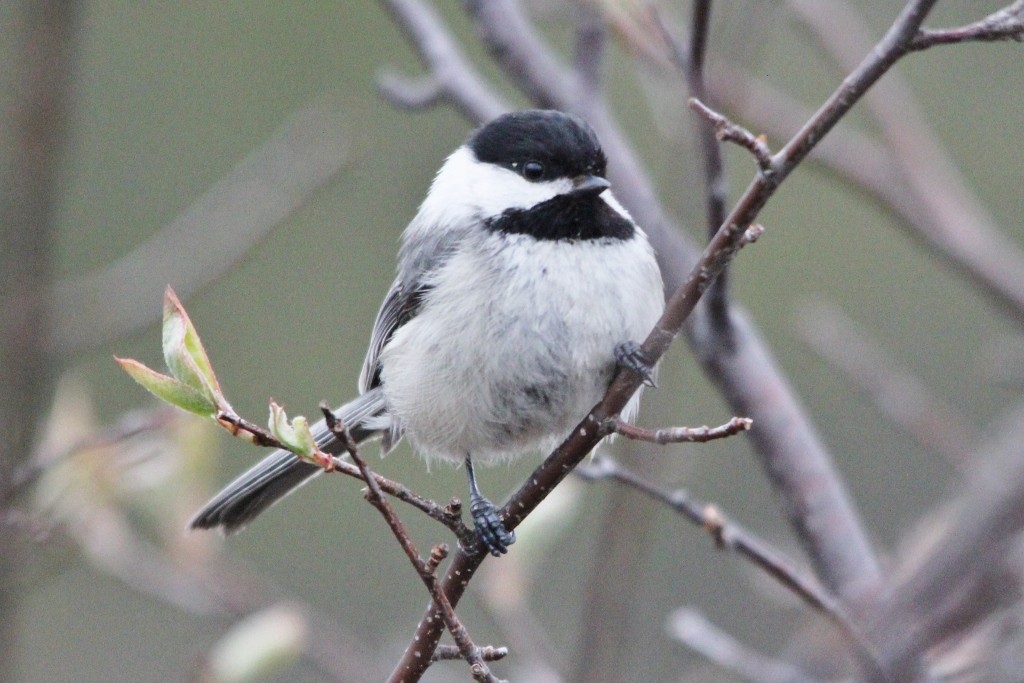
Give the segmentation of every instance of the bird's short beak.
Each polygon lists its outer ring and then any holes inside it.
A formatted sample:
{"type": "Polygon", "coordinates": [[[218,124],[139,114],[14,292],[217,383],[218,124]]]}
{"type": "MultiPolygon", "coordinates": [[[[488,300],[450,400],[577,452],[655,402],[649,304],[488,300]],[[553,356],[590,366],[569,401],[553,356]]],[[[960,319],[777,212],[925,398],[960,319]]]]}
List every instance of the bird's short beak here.
{"type": "Polygon", "coordinates": [[[573,179],[573,188],[570,194],[577,195],[588,195],[595,196],[599,194],[610,187],[610,183],[606,179],[599,176],[589,175],[577,177],[573,179]]]}

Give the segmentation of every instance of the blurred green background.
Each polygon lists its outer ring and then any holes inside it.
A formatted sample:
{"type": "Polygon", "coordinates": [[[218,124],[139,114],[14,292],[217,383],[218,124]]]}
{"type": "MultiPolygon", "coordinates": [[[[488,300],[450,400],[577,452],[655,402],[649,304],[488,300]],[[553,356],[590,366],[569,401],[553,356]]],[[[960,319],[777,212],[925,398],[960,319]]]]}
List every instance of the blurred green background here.
{"type": "MultiPolygon", "coordinates": [[[[221,1],[177,3],[86,3],[81,18],[69,137],[61,185],[59,273],[69,279],[103,267],[153,236],[299,109],[313,102],[339,112],[349,141],[343,171],[227,273],[185,301],[233,405],[243,414],[261,422],[270,396],[295,413],[314,414],[321,398],[337,404],[351,396],[377,306],[391,279],[397,240],[445,155],[462,142],[472,126],[445,107],[421,113],[398,112],[376,94],[375,78],[385,66],[419,74],[419,62],[385,12],[373,3],[266,3],[221,1]]],[[[990,348],[1020,349],[1019,327],[902,232],[889,215],[818,167],[804,165],[762,213],[766,235],[735,262],[735,296],[749,309],[816,421],[884,556],[910,524],[949,492],[957,477],[954,468],[891,423],[841,375],[802,343],[794,324],[808,300],[833,301],[978,429],[997,420],[1019,395],[1021,367],[1004,367],[1004,382],[986,372],[990,348]]],[[[427,602],[425,593],[382,522],[351,480],[325,475],[226,544],[249,568],[345,625],[384,672],[398,658],[427,602]]],[[[127,587],[80,558],[72,544],[47,543],[30,565],[17,654],[23,681],[163,681],[184,679],[229,622],[184,612],[127,587]]],[[[657,527],[638,563],[643,585],[622,587],[633,595],[635,640],[622,655],[635,662],[636,680],[731,680],[664,636],[664,620],[671,607],[692,604],[747,643],[773,652],[808,611],[664,509],[650,506],[657,527]]],[[[974,192],[1013,241],[1024,243],[1021,136],[1024,125],[1024,62],[1019,44],[940,48],[912,56],[898,67],[974,192]]],[[[667,74],[653,75],[612,43],[607,67],[612,106],[653,172],[666,204],[699,240],[703,222],[688,111],[667,74]]],[[[610,485],[574,483],[575,511],[552,545],[533,557],[528,538],[515,548],[530,568],[529,602],[564,664],[571,664],[581,635],[581,600],[601,551],[595,527],[610,485]]],[[[814,107],[840,80],[808,35],[781,7],[729,2],[717,13],[712,54],[742,61],[755,74],[814,107]]],[[[740,438],[705,447],[664,450],[664,486],[684,485],[799,558],[798,548],[758,465],[740,438]]],[[[73,359],[65,370],[88,386],[100,420],[108,421],[150,399],[110,361],[114,352],[159,367],[159,292],[149,293],[155,321],[139,333],[73,359]]],[[[667,359],[660,389],[647,394],[646,424],[719,424],[730,414],[680,342],[667,359]]],[[[463,473],[440,465],[429,475],[405,445],[377,467],[439,501],[463,493],[463,473]]],[[[208,427],[210,492],[263,454],[208,427]]],[[[471,593],[459,611],[478,642],[502,644],[501,626],[471,593]]],[[[530,471],[535,461],[482,471],[485,489],[500,500],[530,471]]],[[[942,3],[929,25],[953,25],[978,18],[1002,2],[942,3]]],[[[569,12],[559,6],[541,10],[546,32],[564,54],[571,46],[569,12]]],[[[456,3],[438,2],[487,74],[494,75],[456,3]]],[[[727,151],[733,199],[749,181],[754,166],[743,152],[727,151]]],[[[877,35],[890,23],[899,2],[857,2],[877,35]]],[[[405,513],[422,549],[446,538],[439,527],[405,513]]],[[[273,680],[316,681],[324,674],[301,663],[273,680]]],[[[450,663],[433,669],[430,680],[464,680],[465,668],[450,663]]],[[[842,124],[871,133],[869,121],[857,112],[842,124]]],[[[515,662],[494,667],[517,681],[515,662]]],[[[330,644],[333,633],[316,632],[313,638],[330,644]]],[[[686,17],[686,4],[668,12],[686,17]]]]}

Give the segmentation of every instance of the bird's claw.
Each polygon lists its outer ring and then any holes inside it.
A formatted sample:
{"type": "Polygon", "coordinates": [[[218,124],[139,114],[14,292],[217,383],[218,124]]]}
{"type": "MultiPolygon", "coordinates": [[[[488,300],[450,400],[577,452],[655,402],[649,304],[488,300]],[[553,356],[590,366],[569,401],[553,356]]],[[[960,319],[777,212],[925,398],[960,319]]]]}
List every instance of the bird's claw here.
{"type": "Polygon", "coordinates": [[[514,532],[507,531],[495,505],[482,496],[475,496],[471,498],[470,512],[474,521],[476,533],[480,541],[487,549],[490,554],[496,557],[505,554],[516,539],[514,532]]]}
{"type": "Polygon", "coordinates": [[[617,364],[638,376],[646,386],[656,387],[654,367],[647,358],[641,349],[639,344],[633,341],[629,341],[618,345],[615,349],[614,354],[617,364]]]}

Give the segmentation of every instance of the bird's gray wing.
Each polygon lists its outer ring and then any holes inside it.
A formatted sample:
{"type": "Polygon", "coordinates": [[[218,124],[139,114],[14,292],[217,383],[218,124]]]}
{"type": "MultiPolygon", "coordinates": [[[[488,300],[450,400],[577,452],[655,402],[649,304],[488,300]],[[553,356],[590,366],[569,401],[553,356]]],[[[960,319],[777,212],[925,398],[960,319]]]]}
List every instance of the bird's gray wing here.
{"type": "Polygon", "coordinates": [[[446,264],[468,231],[467,226],[427,227],[418,216],[406,231],[399,253],[397,275],[378,312],[360,376],[359,385],[360,392],[369,391],[380,384],[380,354],[396,330],[413,318],[420,311],[431,288],[432,276],[446,264]]]}
{"type": "Polygon", "coordinates": [[[370,342],[359,378],[359,391],[364,393],[380,385],[380,354],[396,330],[415,316],[422,304],[424,296],[430,288],[427,284],[409,287],[400,280],[395,280],[379,310],[371,334],[370,342]]]}

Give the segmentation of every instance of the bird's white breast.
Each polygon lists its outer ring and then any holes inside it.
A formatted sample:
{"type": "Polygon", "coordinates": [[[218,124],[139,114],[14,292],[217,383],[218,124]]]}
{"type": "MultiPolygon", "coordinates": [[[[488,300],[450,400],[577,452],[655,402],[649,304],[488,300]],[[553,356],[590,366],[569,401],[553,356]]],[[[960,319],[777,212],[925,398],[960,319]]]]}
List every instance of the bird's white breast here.
{"type": "Polygon", "coordinates": [[[488,462],[554,447],[602,396],[615,369],[614,350],[620,343],[643,340],[663,309],[662,282],[652,251],[642,233],[630,240],[549,241],[479,229],[462,238],[448,261],[429,276],[430,289],[417,316],[397,330],[382,354],[382,378],[389,409],[422,455],[461,461],[468,452],[478,462],[488,462]]]}

